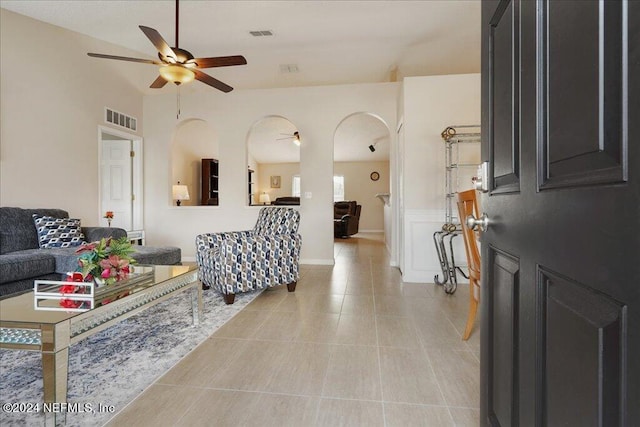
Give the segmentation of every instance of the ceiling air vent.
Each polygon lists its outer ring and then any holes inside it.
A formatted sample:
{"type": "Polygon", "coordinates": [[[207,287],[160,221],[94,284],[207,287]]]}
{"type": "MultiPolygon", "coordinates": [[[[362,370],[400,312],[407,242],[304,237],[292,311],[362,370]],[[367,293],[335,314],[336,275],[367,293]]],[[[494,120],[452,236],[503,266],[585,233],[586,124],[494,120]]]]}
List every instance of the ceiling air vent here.
{"type": "Polygon", "coordinates": [[[249,31],[250,34],[255,37],[268,36],[273,36],[273,32],[270,30],[258,30],[254,31],[249,31]]]}
{"type": "Polygon", "coordinates": [[[105,122],[128,129],[133,131],[137,131],[137,119],[133,117],[116,111],[105,106],[105,122]]]}

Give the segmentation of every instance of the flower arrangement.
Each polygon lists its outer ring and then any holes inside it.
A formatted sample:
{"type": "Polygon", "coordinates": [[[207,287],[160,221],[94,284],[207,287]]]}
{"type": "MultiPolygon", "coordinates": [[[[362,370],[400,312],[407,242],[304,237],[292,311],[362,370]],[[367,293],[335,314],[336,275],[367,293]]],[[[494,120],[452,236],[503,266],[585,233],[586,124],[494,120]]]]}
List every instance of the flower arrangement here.
{"type": "MultiPolygon", "coordinates": [[[[131,270],[130,266],[137,262],[130,256],[134,251],[130,242],[126,237],[118,239],[109,238],[90,243],[85,243],[77,249],[75,253],[80,254],[78,261],[78,268],[76,272],[67,274],[66,284],[59,288],[59,293],[66,294],[83,293],[83,288],[72,284],[78,282],[94,282],[98,285],[107,285],[115,283],[128,277],[131,270]]],[[[62,297],[59,305],[66,308],[81,308],[83,302],[62,297]]],[[[103,304],[111,301],[102,301],[103,304]]]]}
{"type": "Polygon", "coordinates": [[[130,271],[130,265],[135,264],[135,260],[130,256],[134,251],[130,242],[126,236],[119,239],[104,238],[99,241],[85,244],[79,247],[75,253],[80,254],[78,271],[82,273],[84,281],[90,281],[96,278],[100,278],[106,285],[111,284],[121,280],[127,277],[130,271]]]}
{"type": "Polygon", "coordinates": [[[106,211],[105,216],[104,214],[103,218],[107,219],[108,224],[109,228],[114,217],[114,215],[113,211],[106,211]]]}

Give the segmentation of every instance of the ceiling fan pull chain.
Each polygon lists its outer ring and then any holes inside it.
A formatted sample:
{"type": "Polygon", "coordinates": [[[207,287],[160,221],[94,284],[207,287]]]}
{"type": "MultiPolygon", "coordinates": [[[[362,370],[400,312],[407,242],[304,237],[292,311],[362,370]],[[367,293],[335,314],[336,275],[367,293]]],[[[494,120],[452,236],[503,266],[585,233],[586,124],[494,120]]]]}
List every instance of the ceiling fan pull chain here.
{"type": "Polygon", "coordinates": [[[180,110],[180,86],[178,86],[177,91],[177,114],[176,118],[179,119],[181,111],[180,110]]]}

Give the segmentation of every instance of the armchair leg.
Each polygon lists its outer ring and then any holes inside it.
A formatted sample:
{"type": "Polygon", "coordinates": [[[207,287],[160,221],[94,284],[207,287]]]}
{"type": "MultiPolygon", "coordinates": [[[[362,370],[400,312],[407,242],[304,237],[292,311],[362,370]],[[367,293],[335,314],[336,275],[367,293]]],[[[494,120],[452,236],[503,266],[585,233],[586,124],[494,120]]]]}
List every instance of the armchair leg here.
{"type": "Polygon", "coordinates": [[[294,282],[287,284],[288,293],[289,292],[294,292],[297,284],[298,283],[294,281],[294,282]]]}
{"type": "Polygon", "coordinates": [[[207,290],[211,288],[211,286],[206,284],[203,281],[202,283],[202,288],[203,290],[207,290]]]}
{"type": "Polygon", "coordinates": [[[229,305],[233,304],[235,299],[235,294],[223,294],[223,297],[226,304],[229,305]]]}

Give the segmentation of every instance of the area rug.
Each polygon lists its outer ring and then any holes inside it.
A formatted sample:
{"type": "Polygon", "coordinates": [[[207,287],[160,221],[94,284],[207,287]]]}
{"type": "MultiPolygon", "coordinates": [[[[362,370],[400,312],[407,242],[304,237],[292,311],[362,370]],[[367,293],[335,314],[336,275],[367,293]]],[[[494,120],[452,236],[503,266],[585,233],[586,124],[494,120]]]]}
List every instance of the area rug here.
{"type": "MultiPolygon", "coordinates": [[[[225,305],[220,295],[212,291],[205,291],[203,296],[204,302],[204,320],[198,328],[192,326],[190,293],[184,292],[90,337],[69,348],[68,403],[90,404],[92,412],[67,413],[66,426],[101,426],[122,409],[131,401],[256,297],[260,291],[236,295],[234,305],[225,305]]],[[[10,413],[6,411],[5,403],[31,403],[42,402],[43,391],[40,353],[8,350],[0,350],[0,404],[0,426],[43,426],[43,414],[10,413]]]]}

